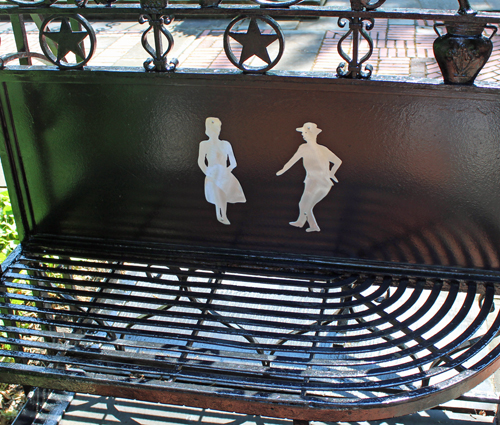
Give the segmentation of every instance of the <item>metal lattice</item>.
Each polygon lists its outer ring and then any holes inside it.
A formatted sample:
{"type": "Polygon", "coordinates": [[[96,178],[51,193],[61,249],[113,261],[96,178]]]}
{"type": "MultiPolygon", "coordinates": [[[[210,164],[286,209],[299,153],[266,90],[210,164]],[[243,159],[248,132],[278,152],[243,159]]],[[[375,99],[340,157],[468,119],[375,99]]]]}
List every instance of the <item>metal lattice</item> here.
{"type": "Polygon", "coordinates": [[[24,252],[3,274],[0,298],[3,324],[0,328],[0,343],[11,348],[0,353],[15,360],[18,364],[0,363],[3,377],[33,385],[58,388],[58,381],[65,379],[64,389],[200,406],[218,400],[215,406],[222,409],[296,418],[332,420],[390,417],[395,408],[399,414],[427,408],[452,398],[472,388],[490,373],[499,350],[495,340],[500,324],[500,318],[494,308],[495,285],[482,282],[418,278],[330,269],[319,274],[277,267],[263,275],[247,268],[221,264],[217,267],[197,267],[194,260],[158,265],[73,258],[24,252]]]}

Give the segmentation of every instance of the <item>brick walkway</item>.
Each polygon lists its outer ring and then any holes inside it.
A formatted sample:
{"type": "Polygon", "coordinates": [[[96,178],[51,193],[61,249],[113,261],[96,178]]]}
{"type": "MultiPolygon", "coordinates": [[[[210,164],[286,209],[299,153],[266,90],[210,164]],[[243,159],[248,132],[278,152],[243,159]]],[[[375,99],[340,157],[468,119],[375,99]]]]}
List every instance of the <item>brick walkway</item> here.
{"type": "MultiPolygon", "coordinates": [[[[367,63],[372,64],[374,75],[408,76],[436,78],[440,79],[441,75],[433,55],[432,45],[436,37],[431,21],[395,20],[378,19],[370,33],[374,43],[374,53],[367,63]]],[[[337,52],[337,44],[346,30],[338,27],[336,18],[322,18],[318,20],[279,21],[285,36],[285,52],[280,62],[274,69],[279,70],[322,71],[335,73],[339,63],[344,61],[337,52]]],[[[219,19],[212,21],[202,19],[173,22],[168,28],[175,37],[175,44],[169,58],[178,57],[180,67],[201,69],[234,68],[226,57],[223,48],[223,32],[230,20],[219,19]]],[[[149,57],[140,42],[141,33],[148,27],[135,22],[100,22],[92,22],[97,34],[97,50],[89,65],[94,66],[140,66],[149,57]]],[[[490,59],[477,80],[496,82],[500,82],[500,36],[493,36],[494,50],[490,59]]],[[[0,23],[0,55],[16,51],[10,23],[0,23]]],[[[27,26],[30,50],[40,52],[37,27],[32,23],[27,26]]],[[[349,44],[347,39],[343,46],[349,55],[349,44]]],[[[362,55],[367,49],[367,43],[361,50],[362,55]]]]}

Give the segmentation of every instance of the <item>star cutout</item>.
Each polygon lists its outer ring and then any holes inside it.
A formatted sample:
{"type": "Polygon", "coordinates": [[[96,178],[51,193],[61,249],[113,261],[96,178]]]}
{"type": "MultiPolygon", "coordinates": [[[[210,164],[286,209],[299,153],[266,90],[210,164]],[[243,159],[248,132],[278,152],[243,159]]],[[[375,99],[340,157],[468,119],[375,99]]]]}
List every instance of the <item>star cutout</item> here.
{"type": "Polygon", "coordinates": [[[43,35],[52,40],[58,45],[57,54],[57,62],[60,62],[69,52],[73,52],[77,57],[84,58],[85,56],[81,44],[88,35],[87,31],[72,31],[68,18],[63,18],[61,24],[59,32],[43,32],[43,35]]]}
{"type": "Polygon", "coordinates": [[[266,63],[270,65],[271,61],[267,49],[267,47],[279,38],[277,34],[263,34],[261,33],[257,23],[256,18],[251,18],[247,33],[238,33],[230,32],[228,35],[242,45],[242,49],[239,62],[240,66],[246,61],[253,56],[257,56],[266,63]]]}

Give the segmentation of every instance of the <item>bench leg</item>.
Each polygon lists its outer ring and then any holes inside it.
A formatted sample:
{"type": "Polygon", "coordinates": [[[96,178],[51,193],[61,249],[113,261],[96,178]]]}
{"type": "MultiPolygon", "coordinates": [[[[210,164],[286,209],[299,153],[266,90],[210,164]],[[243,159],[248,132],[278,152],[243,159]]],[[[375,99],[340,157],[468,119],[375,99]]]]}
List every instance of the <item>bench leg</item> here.
{"type": "MultiPolygon", "coordinates": [[[[26,394],[27,401],[16,418],[12,425],[31,425],[35,423],[47,425],[52,424],[58,424],[66,409],[72,401],[74,393],[38,388],[33,388],[26,394]]],[[[29,388],[26,387],[25,391],[29,388]]]]}

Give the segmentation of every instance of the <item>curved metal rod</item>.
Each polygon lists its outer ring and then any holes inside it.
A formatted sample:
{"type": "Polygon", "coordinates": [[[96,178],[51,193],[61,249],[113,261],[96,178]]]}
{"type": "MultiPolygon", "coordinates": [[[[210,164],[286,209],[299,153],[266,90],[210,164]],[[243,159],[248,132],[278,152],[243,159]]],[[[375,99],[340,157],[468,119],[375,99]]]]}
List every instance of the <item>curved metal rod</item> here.
{"type": "Polygon", "coordinates": [[[362,5],[367,9],[365,10],[374,10],[381,6],[381,5],[385,3],[386,0],[380,0],[373,4],[372,3],[371,5],[369,0],[361,0],[362,5]]]}
{"type": "MultiPolygon", "coordinates": [[[[164,311],[168,310],[173,307],[173,304],[165,304],[154,310],[157,311],[164,311]]],[[[157,314],[153,313],[150,313],[146,314],[138,315],[136,319],[150,319],[150,318],[155,316],[157,314]]],[[[160,272],[155,275],[147,271],[145,273],[148,278],[153,279],[159,279],[162,275],[160,272]]],[[[129,329],[136,325],[135,323],[128,323],[125,327],[125,329],[129,329]]],[[[179,295],[175,297],[173,301],[174,303],[180,300],[181,296],[179,296],[179,295]]],[[[177,275],[179,282],[187,280],[177,275]]],[[[123,334],[119,337],[123,339],[123,334]]]]}
{"type": "Polygon", "coordinates": [[[223,41],[224,43],[224,50],[229,61],[236,67],[246,73],[257,73],[264,74],[275,66],[280,60],[283,54],[285,46],[284,37],[283,33],[278,23],[271,16],[262,15],[253,17],[245,15],[239,15],[229,23],[224,33],[223,41]],[[252,28],[260,33],[260,30],[257,21],[260,20],[273,29],[275,35],[268,34],[264,37],[270,37],[265,45],[262,45],[262,51],[255,50],[255,45],[252,49],[250,56],[242,56],[245,49],[245,45],[252,46],[252,42],[248,39],[244,40],[237,36],[242,34],[230,32],[236,25],[248,19],[250,20],[245,38],[252,32],[252,28]],[[280,42],[278,52],[274,59],[269,58],[267,47],[276,41],[280,42]],[[264,66],[252,66],[243,64],[254,55],[258,57],[267,64],[264,66]],[[231,46],[230,39],[234,39],[241,45],[243,49],[238,60],[235,55],[231,46]]]}
{"type": "Polygon", "coordinates": [[[374,26],[374,19],[370,18],[339,18],[338,25],[342,29],[349,21],[349,31],[338,41],[337,48],[339,54],[347,63],[341,63],[337,68],[337,74],[339,77],[358,78],[362,78],[367,79],[371,77],[373,67],[370,65],[366,65],[365,68],[366,72],[363,72],[362,68],[362,64],[371,57],[373,50],[373,42],[370,36],[367,32],[371,30],[374,26]],[[343,51],[342,44],[352,33],[353,57],[351,58],[343,51]],[[360,35],[366,40],[369,46],[369,50],[360,60],[358,59],[359,49],[360,35]],[[366,25],[365,21],[369,21],[366,25]]]}
{"type": "MultiPolygon", "coordinates": [[[[479,341],[481,340],[482,336],[481,337],[477,337],[470,340],[466,341],[446,355],[446,358],[441,357],[430,364],[429,369],[430,370],[436,367],[449,361],[449,358],[453,355],[465,350],[471,347],[479,341]]],[[[430,378],[422,379],[422,387],[429,386],[430,382],[430,378]]]]}
{"type": "Polygon", "coordinates": [[[258,4],[264,7],[273,8],[273,7],[278,8],[283,8],[291,6],[299,3],[303,1],[304,0],[287,0],[283,1],[275,0],[252,0],[253,2],[258,4]]]}
{"type": "MultiPolygon", "coordinates": [[[[350,28],[348,32],[342,36],[337,44],[337,50],[339,54],[346,62],[350,63],[353,60],[343,51],[342,46],[343,41],[349,37],[352,33],[354,31],[350,28]]],[[[337,24],[340,28],[344,28],[345,26],[348,22],[352,22],[352,18],[346,18],[340,17],[337,24]]]]}
{"type": "MultiPolygon", "coordinates": [[[[242,326],[228,322],[224,321],[219,321],[222,325],[232,329],[236,329],[245,330],[242,326]]],[[[206,308],[201,311],[207,316],[211,315],[217,317],[221,317],[221,315],[217,312],[207,308],[206,308]]],[[[258,341],[254,337],[246,335],[242,335],[243,338],[247,340],[251,344],[258,345],[258,341]]],[[[186,297],[192,302],[197,304],[201,304],[197,298],[187,295],[186,297]]],[[[181,289],[188,293],[192,290],[188,286],[182,285],[181,289]]],[[[210,281],[219,284],[224,280],[222,279],[216,279],[214,280],[210,279],[210,281]]],[[[257,348],[256,351],[259,354],[266,355],[265,351],[257,348]]],[[[270,365],[269,361],[263,360],[262,361],[263,366],[268,366],[270,365]]]]}
{"type": "Polygon", "coordinates": [[[17,52],[9,54],[0,57],[0,70],[5,68],[5,65],[10,62],[18,59],[29,58],[33,58],[38,59],[44,62],[49,65],[52,65],[52,62],[42,54],[38,53],[28,52],[17,52]]]}
{"type": "MultiPolygon", "coordinates": [[[[381,338],[385,340],[387,342],[392,342],[397,339],[389,335],[387,336],[381,336],[381,338]]],[[[395,346],[402,351],[407,350],[408,346],[404,343],[400,343],[395,346]]],[[[360,318],[353,319],[361,324],[365,324],[368,323],[364,318],[360,317],[360,318]]],[[[375,328],[371,327],[367,327],[366,329],[370,332],[375,333],[377,333],[379,330],[375,328]]],[[[418,361],[418,357],[414,354],[413,353],[409,353],[409,357],[414,361],[418,361]]],[[[425,373],[425,371],[422,365],[417,366],[420,372],[425,373]]]]}
{"type": "MultiPolygon", "coordinates": [[[[367,42],[369,46],[369,50],[368,51],[359,61],[359,65],[360,65],[369,59],[373,53],[374,48],[373,41],[370,36],[367,32],[368,31],[372,30],[374,26],[374,19],[372,18],[366,19],[370,23],[365,26],[361,25],[360,30],[360,32],[362,36],[367,42]]],[[[364,19],[362,19],[361,23],[366,20],[364,19]]]]}
{"type": "Polygon", "coordinates": [[[31,7],[36,6],[47,7],[56,2],[58,0],[39,0],[35,1],[25,0],[7,0],[7,3],[10,3],[15,4],[22,7],[24,6],[31,7]]]}

